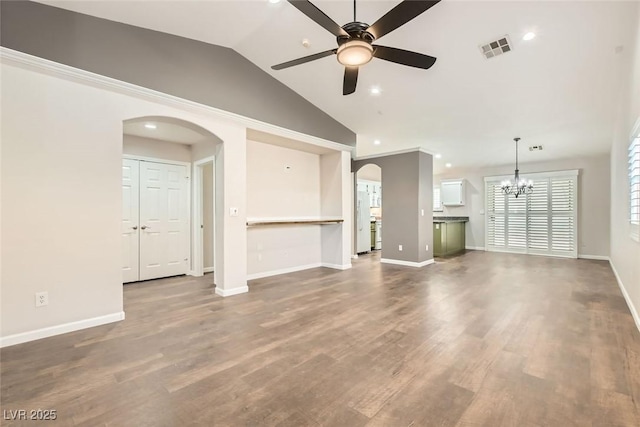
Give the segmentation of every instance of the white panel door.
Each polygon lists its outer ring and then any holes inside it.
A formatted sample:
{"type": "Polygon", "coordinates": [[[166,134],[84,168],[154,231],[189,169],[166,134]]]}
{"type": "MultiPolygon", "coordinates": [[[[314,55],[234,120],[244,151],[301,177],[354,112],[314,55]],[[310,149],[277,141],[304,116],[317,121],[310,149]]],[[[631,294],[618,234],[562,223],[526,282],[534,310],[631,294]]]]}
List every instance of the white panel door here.
{"type": "Polygon", "coordinates": [[[187,170],[186,166],[140,161],[140,280],[146,280],[183,274],[187,273],[189,262],[189,236],[187,170]]]}
{"type": "Polygon", "coordinates": [[[123,283],[131,282],[139,280],[139,161],[136,160],[124,159],[122,169],[122,258],[123,283]]]}

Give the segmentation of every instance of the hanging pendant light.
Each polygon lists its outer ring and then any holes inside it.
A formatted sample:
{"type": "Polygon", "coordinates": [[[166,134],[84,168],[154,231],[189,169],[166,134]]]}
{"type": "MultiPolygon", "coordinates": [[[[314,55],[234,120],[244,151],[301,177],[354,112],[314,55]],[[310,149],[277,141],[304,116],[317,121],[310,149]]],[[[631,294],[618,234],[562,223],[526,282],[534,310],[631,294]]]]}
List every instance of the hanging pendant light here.
{"type": "Polygon", "coordinates": [[[533,190],[533,184],[531,180],[527,180],[520,178],[519,174],[518,163],[518,143],[520,139],[518,136],[514,140],[516,144],[516,163],[515,174],[513,183],[509,180],[502,181],[501,186],[502,191],[507,195],[515,195],[516,199],[520,194],[530,194],[533,190]]]}

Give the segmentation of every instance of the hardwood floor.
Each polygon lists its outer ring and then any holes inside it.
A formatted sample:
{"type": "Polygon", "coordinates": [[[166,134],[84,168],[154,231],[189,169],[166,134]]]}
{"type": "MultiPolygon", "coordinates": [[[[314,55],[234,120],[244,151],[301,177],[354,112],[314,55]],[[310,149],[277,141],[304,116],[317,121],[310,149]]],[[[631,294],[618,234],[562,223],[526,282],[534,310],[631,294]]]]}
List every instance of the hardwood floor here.
{"type": "MultiPolygon", "coordinates": [[[[420,269],[378,264],[378,254],[355,260],[353,270],[339,271],[322,268],[249,282],[250,293],[224,299],[214,294],[210,274],[202,278],[179,277],[124,286],[126,321],[1,349],[2,410],[56,409],[58,419],[45,425],[176,426],[190,425],[221,426],[640,426],[640,337],[607,262],[561,259],[471,251],[420,269]]],[[[2,425],[21,425],[4,419],[2,425]]]]}

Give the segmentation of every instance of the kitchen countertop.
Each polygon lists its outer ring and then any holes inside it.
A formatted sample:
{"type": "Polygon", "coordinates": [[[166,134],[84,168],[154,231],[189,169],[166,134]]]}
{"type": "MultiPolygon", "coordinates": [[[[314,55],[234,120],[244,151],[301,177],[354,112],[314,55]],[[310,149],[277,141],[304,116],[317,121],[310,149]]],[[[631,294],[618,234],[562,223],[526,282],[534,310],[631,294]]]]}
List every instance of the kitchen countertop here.
{"type": "Polygon", "coordinates": [[[433,218],[433,222],[436,223],[461,222],[467,222],[469,221],[469,217],[465,216],[434,216],[433,218]]]}

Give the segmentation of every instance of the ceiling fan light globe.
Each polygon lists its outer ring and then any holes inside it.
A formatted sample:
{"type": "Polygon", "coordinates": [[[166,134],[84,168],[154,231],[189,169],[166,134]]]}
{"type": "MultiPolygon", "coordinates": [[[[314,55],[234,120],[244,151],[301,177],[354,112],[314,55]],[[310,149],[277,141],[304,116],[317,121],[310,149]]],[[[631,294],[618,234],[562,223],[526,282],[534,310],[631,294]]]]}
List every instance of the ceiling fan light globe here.
{"type": "Polygon", "coordinates": [[[359,40],[350,40],[339,47],[337,51],[337,59],[339,63],[345,66],[352,67],[363,65],[371,61],[373,54],[373,48],[369,43],[359,40]]]}

